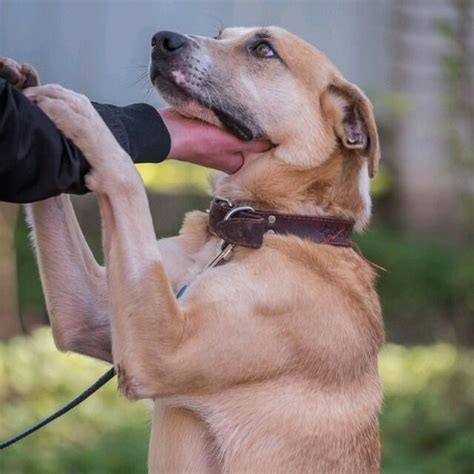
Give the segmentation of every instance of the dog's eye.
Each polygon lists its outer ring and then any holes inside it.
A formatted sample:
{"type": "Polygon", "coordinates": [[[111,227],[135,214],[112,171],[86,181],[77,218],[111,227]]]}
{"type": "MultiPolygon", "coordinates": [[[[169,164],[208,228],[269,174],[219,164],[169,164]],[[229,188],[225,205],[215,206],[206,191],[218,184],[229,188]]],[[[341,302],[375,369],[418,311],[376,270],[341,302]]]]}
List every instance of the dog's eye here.
{"type": "Polygon", "coordinates": [[[272,48],[269,43],[265,42],[259,42],[252,50],[253,54],[258,58],[268,58],[273,57],[275,56],[275,52],[272,48]]]}

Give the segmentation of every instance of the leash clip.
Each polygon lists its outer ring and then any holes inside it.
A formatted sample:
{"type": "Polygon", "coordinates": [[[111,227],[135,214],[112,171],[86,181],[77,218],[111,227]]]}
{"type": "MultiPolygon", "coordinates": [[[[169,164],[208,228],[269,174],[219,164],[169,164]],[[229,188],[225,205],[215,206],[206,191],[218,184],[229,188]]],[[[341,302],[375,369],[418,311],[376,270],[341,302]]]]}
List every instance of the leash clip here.
{"type": "MultiPolygon", "coordinates": [[[[232,256],[233,250],[236,245],[225,241],[224,239],[220,239],[218,246],[218,251],[216,255],[209,263],[206,268],[208,269],[216,266],[225,261],[229,261],[232,256]]],[[[254,208],[250,206],[239,206],[237,207],[233,207],[228,211],[223,220],[224,221],[231,219],[233,215],[239,212],[244,211],[248,211],[255,212],[254,208]]],[[[227,202],[229,206],[233,206],[231,202],[226,199],[221,199],[227,202]]]]}

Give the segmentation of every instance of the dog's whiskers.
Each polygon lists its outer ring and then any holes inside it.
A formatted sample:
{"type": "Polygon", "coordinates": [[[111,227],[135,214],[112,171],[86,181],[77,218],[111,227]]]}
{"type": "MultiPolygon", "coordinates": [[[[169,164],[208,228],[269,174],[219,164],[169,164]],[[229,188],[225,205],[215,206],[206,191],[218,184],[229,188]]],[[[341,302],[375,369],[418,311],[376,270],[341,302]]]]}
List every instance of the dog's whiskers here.
{"type": "MultiPolygon", "coordinates": [[[[207,85],[208,86],[212,88],[215,94],[215,97],[218,101],[218,105],[220,110],[224,110],[224,106],[221,95],[219,93],[216,87],[212,82],[208,82],[207,85]]],[[[210,94],[207,88],[206,89],[210,97],[210,94]]]]}
{"type": "Polygon", "coordinates": [[[144,71],[139,75],[137,79],[133,80],[128,86],[130,87],[135,86],[147,80],[148,76],[148,71],[144,71]]]}

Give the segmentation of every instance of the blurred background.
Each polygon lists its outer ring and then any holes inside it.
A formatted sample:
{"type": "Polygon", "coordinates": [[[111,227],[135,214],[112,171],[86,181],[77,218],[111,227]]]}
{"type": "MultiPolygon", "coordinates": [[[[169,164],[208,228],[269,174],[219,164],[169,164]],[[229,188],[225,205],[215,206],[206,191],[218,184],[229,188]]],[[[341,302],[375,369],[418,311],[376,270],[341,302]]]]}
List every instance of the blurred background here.
{"type": "MultiPolygon", "coordinates": [[[[366,256],[388,270],[380,274],[378,286],[384,310],[387,344],[380,357],[380,368],[385,388],[385,401],[381,422],[384,473],[473,473],[474,465],[474,0],[223,0],[219,1],[115,0],[0,0],[0,55],[31,63],[39,70],[43,83],[56,82],[86,94],[93,100],[121,105],[136,102],[162,104],[147,82],[146,73],[151,35],[163,29],[214,36],[221,27],[236,25],[281,25],[319,47],[337,64],[347,78],[361,86],[373,100],[382,143],[383,166],[373,183],[374,217],[371,229],[357,239],[366,256]]],[[[51,340],[40,284],[23,217],[17,205],[0,204],[0,439],[9,436],[54,410],[94,380],[108,366],[86,358],[57,352],[51,340]]],[[[116,393],[114,381],[80,407],[37,434],[0,454],[0,473],[145,473],[150,404],[126,402],[116,393]]],[[[207,207],[207,170],[171,162],[139,167],[148,188],[158,236],[175,234],[186,210],[207,207]]],[[[79,219],[92,247],[100,252],[99,216],[93,195],[74,199],[79,219]]]]}

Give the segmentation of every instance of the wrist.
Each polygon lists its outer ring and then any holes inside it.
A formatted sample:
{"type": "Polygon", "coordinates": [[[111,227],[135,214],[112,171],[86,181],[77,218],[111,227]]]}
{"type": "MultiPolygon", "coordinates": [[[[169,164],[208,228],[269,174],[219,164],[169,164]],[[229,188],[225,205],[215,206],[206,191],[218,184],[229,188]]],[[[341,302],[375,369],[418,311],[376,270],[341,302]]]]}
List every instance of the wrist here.
{"type": "Polygon", "coordinates": [[[159,109],[160,115],[169,134],[170,138],[170,148],[166,159],[174,159],[181,160],[187,148],[187,139],[186,126],[183,125],[184,118],[174,110],[170,108],[159,109]]]}

